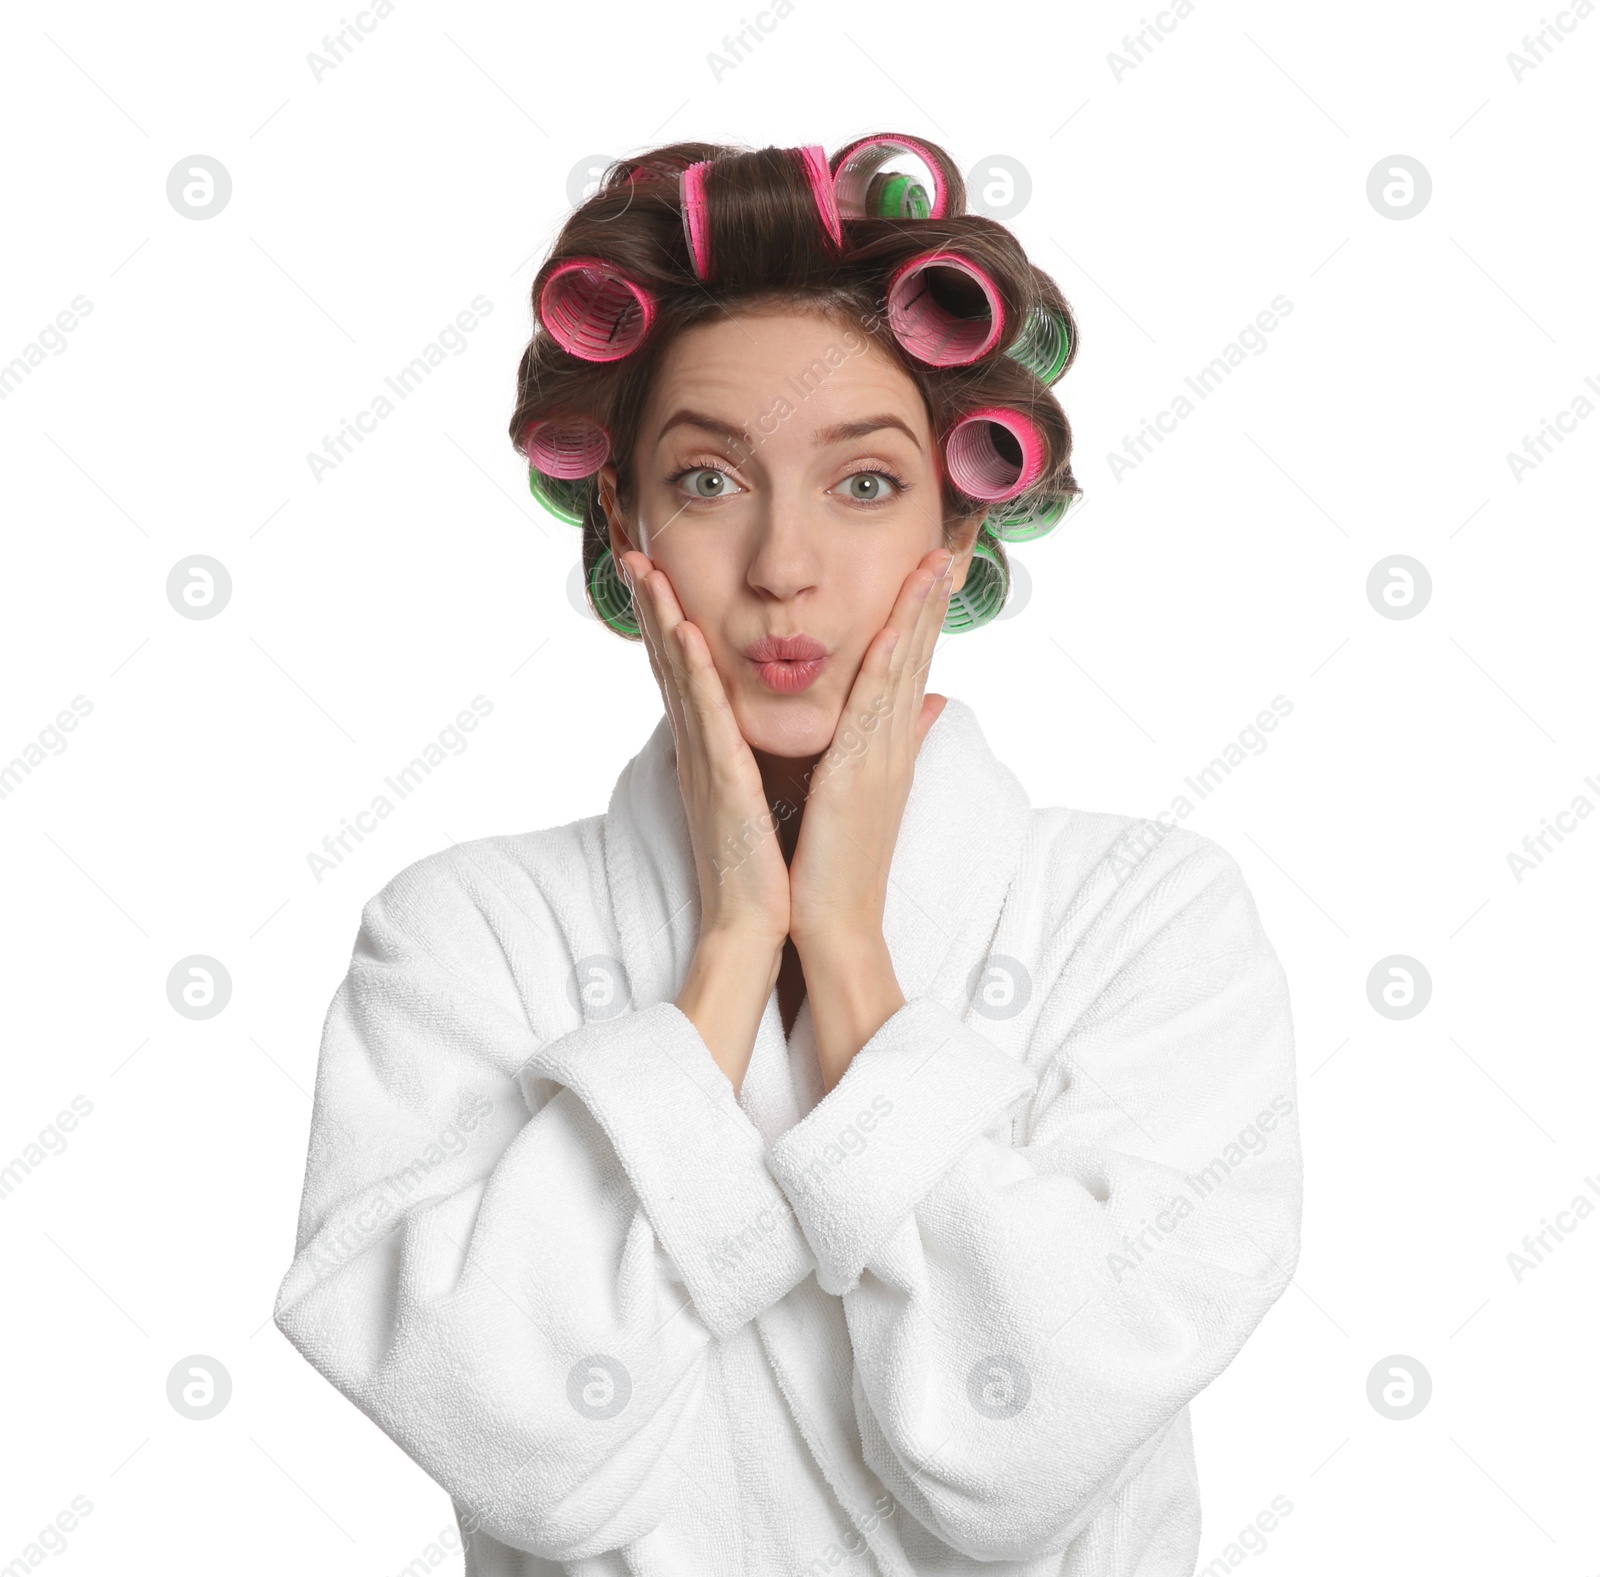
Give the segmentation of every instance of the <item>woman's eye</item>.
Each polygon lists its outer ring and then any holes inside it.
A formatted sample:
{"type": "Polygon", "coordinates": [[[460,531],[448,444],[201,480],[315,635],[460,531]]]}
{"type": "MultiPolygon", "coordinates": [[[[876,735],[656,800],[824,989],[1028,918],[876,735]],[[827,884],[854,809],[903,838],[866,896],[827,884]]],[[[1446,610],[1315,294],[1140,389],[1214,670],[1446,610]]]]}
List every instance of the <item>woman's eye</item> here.
{"type": "Polygon", "coordinates": [[[841,485],[847,489],[847,496],[854,501],[871,503],[883,501],[891,496],[895,485],[892,479],[879,471],[863,471],[846,478],[841,485]]]}
{"type": "Polygon", "coordinates": [[[695,467],[681,474],[680,479],[696,497],[711,499],[730,495],[739,490],[737,485],[727,473],[713,467],[695,467]]]}

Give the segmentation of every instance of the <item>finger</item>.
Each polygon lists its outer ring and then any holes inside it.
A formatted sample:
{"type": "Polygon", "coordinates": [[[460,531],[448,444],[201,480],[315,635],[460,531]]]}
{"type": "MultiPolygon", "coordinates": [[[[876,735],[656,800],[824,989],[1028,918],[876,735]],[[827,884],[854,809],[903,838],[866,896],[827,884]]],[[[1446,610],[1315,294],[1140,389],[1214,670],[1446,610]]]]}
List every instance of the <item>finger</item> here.
{"type": "Polygon", "coordinates": [[[687,736],[686,703],[683,696],[684,669],[675,644],[663,633],[658,586],[667,579],[643,554],[629,554],[628,558],[640,561],[632,568],[643,571],[636,580],[635,608],[672,729],[676,748],[682,749],[687,736]]]}
{"type": "Polygon", "coordinates": [[[944,709],[947,699],[943,694],[930,693],[923,696],[915,738],[916,747],[919,752],[927,733],[944,709]]]}
{"type": "Polygon", "coordinates": [[[654,567],[648,557],[636,551],[624,552],[619,562],[621,572],[629,591],[634,613],[639,624],[642,643],[646,649],[650,664],[659,684],[664,683],[659,640],[649,606],[649,600],[643,589],[643,583],[654,567]]]}
{"type": "Polygon", "coordinates": [[[619,560],[620,571],[629,591],[632,609],[640,630],[641,643],[646,651],[651,670],[661,691],[664,709],[671,715],[667,694],[667,682],[657,634],[648,606],[649,600],[643,588],[643,582],[653,567],[645,555],[631,551],[623,554],[619,560]]]}
{"type": "Polygon", "coordinates": [[[914,707],[907,675],[906,652],[916,646],[915,634],[926,625],[927,597],[933,587],[938,550],[931,550],[905,577],[885,625],[868,644],[835,730],[833,746],[858,723],[867,726],[873,735],[900,733],[910,738],[914,707]]]}
{"type": "Polygon", "coordinates": [[[894,717],[901,726],[895,731],[909,743],[914,737],[933,649],[942,626],[948,606],[950,580],[947,573],[954,559],[942,548],[927,554],[909,578],[905,592],[912,611],[911,626],[896,644],[889,664],[894,717]],[[943,564],[947,574],[942,578],[936,573],[943,564]]]}
{"type": "MultiPolygon", "coordinates": [[[[924,598],[931,589],[934,581],[930,555],[925,555],[904,579],[883,627],[884,631],[894,631],[898,637],[897,641],[886,644],[885,650],[890,659],[889,673],[891,681],[897,684],[909,649],[908,640],[920,626],[925,610],[924,598]]],[[[863,668],[872,652],[871,646],[863,655],[863,668]]]]}
{"type": "Polygon", "coordinates": [[[740,772],[750,749],[740,730],[703,633],[691,622],[682,619],[676,627],[681,645],[688,678],[686,690],[708,761],[715,766],[731,773],[740,772]]]}
{"type": "MultiPolygon", "coordinates": [[[[878,737],[891,733],[897,700],[890,667],[893,650],[907,637],[892,622],[876,632],[868,644],[838,720],[830,744],[814,774],[814,783],[820,783],[839,767],[873,750],[878,737]]],[[[879,743],[876,749],[880,755],[887,747],[879,743]]]]}
{"type": "Polygon", "coordinates": [[[954,588],[954,555],[945,561],[943,572],[936,577],[912,637],[913,645],[906,657],[909,674],[909,715],[920,719],[920,708],[928,680],[932,659],[944,629],[954,588]]]}
{"type": "Polygon", "coordinates": [[[661,655],[681,679],[684,672],[680,648],[674,634],[676,625],[682,621],[684,616],[669,577],[657,567],[653,567],[646,580],[651,613],[661,655]]]}
{"type": "MultiPolygon", "coordinates": [[[[691,667],[686,641],[690,633],[700,637],[700,646],[705,647],[703,635],[686,620],[668,576],[657,568],[648,579],[648,588],[659,637],[674,683],[679,722],[692,769],[709,764],[716,758],[708,747],[707,706],[728,705],[713,665],[710,669],[711,683],[709,690],[702,670],[691,667]]],[[[709,667],[709,649],[705,649],[709,667]]]]}
{"type": "Polygon", "coordinates": [[[908,663],[914,663],[920,654],[921,638],[931,622],[942,622],[942,614],[938,613],[939,589],[938,569],[946,557],[946,549],[930,550],[906,578],[887,627],[901,628],[904,637],[895,650],[892,670],[897,681],[908,663]]]}

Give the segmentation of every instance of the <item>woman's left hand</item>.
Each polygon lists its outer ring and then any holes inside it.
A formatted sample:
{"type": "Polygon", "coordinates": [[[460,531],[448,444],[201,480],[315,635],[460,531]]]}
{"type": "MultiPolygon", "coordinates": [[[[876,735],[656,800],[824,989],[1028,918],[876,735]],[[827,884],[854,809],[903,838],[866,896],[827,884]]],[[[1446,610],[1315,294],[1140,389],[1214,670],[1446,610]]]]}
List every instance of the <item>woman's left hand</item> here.
{"type": "Polygon", "coordinates": [[[830,746],[812,771],[796,849],[790,867],[790,935],[801,958],[815,1012],[816,987],[811,958],[828,963],[858,955],[857,948],[883,952],[882,921],[892,859],[920,745],[945,704],[943,695],[924,695],[931,657],[946,614],[953,578],[953,557],[943,548],[930,551],[905,580],[887,623],[869,643],[830,746]]]}

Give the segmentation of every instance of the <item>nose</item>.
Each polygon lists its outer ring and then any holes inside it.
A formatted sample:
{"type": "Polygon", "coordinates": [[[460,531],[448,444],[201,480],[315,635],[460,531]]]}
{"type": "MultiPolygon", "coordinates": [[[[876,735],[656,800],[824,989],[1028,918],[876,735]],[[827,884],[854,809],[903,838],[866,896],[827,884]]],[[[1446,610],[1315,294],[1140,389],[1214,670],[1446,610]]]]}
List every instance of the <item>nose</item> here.
{"type": "Polygon", "coordinates": [[[747,573],[747,583],[761,596],[781,603],[790,601],[817,587],[821,569],[810,505],[801,488],[781,486],[767,494],[760,510],[747,573]]]}

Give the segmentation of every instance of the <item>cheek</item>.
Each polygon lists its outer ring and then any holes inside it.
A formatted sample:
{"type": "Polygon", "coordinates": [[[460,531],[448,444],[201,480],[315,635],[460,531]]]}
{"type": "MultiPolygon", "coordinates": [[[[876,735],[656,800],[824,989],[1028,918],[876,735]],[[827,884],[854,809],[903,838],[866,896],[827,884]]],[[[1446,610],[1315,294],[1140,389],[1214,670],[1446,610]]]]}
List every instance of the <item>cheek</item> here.
{"type": "Polygon", "coordinates": [[[668,529],[656,544],[653,562],[667,575],[685,619],[701,631],[719,668],[725,668],[724,657],[729,650],[727,625],[729,610],[738,604],[738,572],[733,555],[713,539],[699,540],[693,532],[668,529]]]}
{"type": "Polygon", "coordinates": [[[898,541],[876,543],[847,552],[834,568],[832,601],[840,613],[839,628],[853,632],[862,648],[888,620],[907,577],[911,574],[920,556],[916,545],[898,541]]]}

